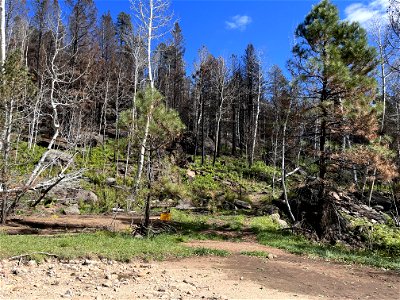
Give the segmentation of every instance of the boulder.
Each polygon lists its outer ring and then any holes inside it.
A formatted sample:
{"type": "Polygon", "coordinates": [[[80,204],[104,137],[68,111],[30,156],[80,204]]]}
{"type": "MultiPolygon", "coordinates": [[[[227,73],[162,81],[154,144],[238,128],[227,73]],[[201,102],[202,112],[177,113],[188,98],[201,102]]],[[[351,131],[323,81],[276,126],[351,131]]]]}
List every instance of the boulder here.
{"type": "Polygon", "coordinates": [[[188,201],[185,201],[181,200],[175,208],[179,210],[194,210],[197,208],[195,207],[194,207],[192,203],[188,201]]]}
{"type": "Polygon", "coordinates": [[[75,196],[75,197],[78,201],[82,201],[85,203],[90,204],[94,204],[98,202],[98,196],[93,192],[89,190],[78,190],[75,196]]]}
{"type": "Polygon", "coordinates": [[[80,215],[80,211],[78,205],[79,204],[74,204],[64,209],[64,211],[63,211],[65,215],[80,215]]]}
{"type": "Polygon", "coordinates": [[[90,190],[86,190],[79,188],[71,188],[59,186],[49,192],[48,197],[53,200],[58,201],[64,204],[73,204],[81,202],[92,205],[98,202],[98,198],[96,194],[90,190]]]}
{"type": "Polygon", "coordinates": [[[106,177],[105,183],[109,186],[115,186],[117,182],[118,181],[114,178],[111,177],[107,178],[106,177]]]}
{"type": "Polygon", "coordinates": [[[286,221],[281,219],[280,215],[278,214],[280,213],[275,213],[270,215],[271,219],[282,228],[288,228],[288,225],[286,221]]]}
{"type": "Polygon", "coordinates": [[[193,180],[196,176],[196,173],[193,171],[188,169],[186,173],[187,176],[189,180],[193,180]]]}
{"type": "Polygon", "coordinates": [[[45,159],[45,163],[51,164],[55,164],[64,165],[68,163],[73,159],[73,155],[63,151],[52,149],[50,150],[49,150],[47,155],[45,159]]]}

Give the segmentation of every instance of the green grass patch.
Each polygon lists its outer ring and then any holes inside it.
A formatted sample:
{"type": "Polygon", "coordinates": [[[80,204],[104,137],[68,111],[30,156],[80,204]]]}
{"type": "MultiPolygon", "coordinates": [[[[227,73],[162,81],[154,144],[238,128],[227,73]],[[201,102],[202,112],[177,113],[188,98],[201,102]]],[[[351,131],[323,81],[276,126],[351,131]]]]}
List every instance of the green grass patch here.
{"type": "MultiPolygon", "coordinates": [[[[186,257],[194,255],[213,255],[224,256],[225,253],[208,249],[199,250],[187,247],[182,244],[183,239],[176,235],[161,235],[151,238],[138,239],[127,235],[102,232],[91,234],[64,235],[50,236],[20,235],[10,235],[0,234],[0,258],[5,258],[13,256],[22,255],[38,252],[44,252],[54,254],[63,259],[69,259],[81,257],[98,258],[106,258],[121,261],[129,261],[134,258],[159,260],[174,257],[186,257]]],[[[39,259],[41,255],[34,255],[33,258],[39,259]]]]}
{"type": "Polygon", "coordinates": [[[289,252],[296,254],[306,254],[312,257],[321,257],[326,259],[350,263],[356,263],[389,269],[400,270],[400,256],[389,256],[386,252],[378,251],[350,249],[340,246],[333,246],[312,242],[304,237],[287,232],[271,229],[269,230],[259,231],[257,236],[259,243],[270,246],[286,250],[289,252]]]}
{"type": "Polygon", "coordinates": [[[63,235],[51,236],[21,235],[10,235],[0,234],[0,258],[4,258],[21,255],[29,255],[26,257],[40,261],[44,256],[40,254],[33,254],[37,252],[51,253],[62,259],[85,258],[106,258],[126,262],[135,258],[151,260],[159,260],[176,257],[201,256],[226,256],[230,254],[228,251],[205,248],[192,248],[184,246],[183,242],[189,240],[184,237],[176,235],[161,235],[150,238],[137,239],[125,234],[118,234],[106,232],[99,232],[92,234],[63,235]]]}
{"type": "Polygon", "coordinates": [[[268,253],[264,251],[243,251],[239,253],[242,255],[244,255],[254,257],[260,257],[267,258],[269,253],[268,253]]]}
{"type": "Polygon", "coordinates": [[[279,228],[279,224],[273,219],[269,216],[261,216],[259,217],[255,217],[251,219],[250,224],[251,229],[256,233],[260,233],[266,231],[277,231],[279,228]]]}
{"type": "Polygon", "coordinates": [[[213,249],[201,247],[199,248],[195,248],[193,251],[194,254],[198,256],[216,256],[225,257],[231,254],[227,250],[213,249]]]}

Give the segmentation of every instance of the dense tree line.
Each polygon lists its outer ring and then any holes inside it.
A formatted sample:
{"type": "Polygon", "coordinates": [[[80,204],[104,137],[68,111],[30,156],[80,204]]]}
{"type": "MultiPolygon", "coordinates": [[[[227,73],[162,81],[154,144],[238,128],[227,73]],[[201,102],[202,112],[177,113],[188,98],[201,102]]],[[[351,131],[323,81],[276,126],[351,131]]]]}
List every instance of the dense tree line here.
{"type": "Polygon", "coordinates": [[[210,156],[213,163],[221,155],[244,156],[250,166],[260,160],[273,167],[272,189],[282,185],[287,203],[285,180],[288,173],[303,172],[308,180],[317,182],[320,223],[326,210],[325,195],[333,188],[339,186],[360,191],[367,202],[371,192],[378,184],[390,186],[393,191],[397,190],[397,168],[400,163],[400,72],[399,61],[400,33],[400,2],[391,0],[388,12],[388,24],[377,21],[371,26],[370,35],[358,24],[340,20],[337,8],[326,0],[315,6],[295,31],[297,41],[293,49],[293,57],[288,63],[290,78],[276,65],[265,71],[262,54],[250,43],[240,56],[214,57],[204,46],[200,49],[191,75],[186,72],[184,31],[178,23],[173,23],[167,0],[132,1],[132,12],[120,12],[114,21],[110,13],[98,15],[94,0],[35,0],[29,4],[24,0],[8,0],[3,3],[2,50],[1,98],[0,109],[1,188],[3,216],[27,190],[51,186],[58,181],[79,176],[78,171],[71,172],[64,168],[51,178],[41,178],[45,165],[46,153],[55,147],[71,151],[81,151],[111,138],[119,144],[117,161],[122,154],[125,167],[124,177],[130,176],[127,165],[138,162],[134,190],[139,189],[145,160],[149,154],[178,141],[188,154],[201,158],[201,164],[210,156]],[[29,152],[39,144],[48,148],[27,177],[11,171],[18,155],[18,141],[25,141],[29,152]]]}

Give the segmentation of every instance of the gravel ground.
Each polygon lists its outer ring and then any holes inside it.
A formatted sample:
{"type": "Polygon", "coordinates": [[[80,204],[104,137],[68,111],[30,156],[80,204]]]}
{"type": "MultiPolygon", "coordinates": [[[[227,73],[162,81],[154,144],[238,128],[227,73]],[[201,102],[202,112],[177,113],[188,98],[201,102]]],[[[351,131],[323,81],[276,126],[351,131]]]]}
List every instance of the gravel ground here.
{"type": "Polygon", "coordinates": [[[245,243],[237,243],[213,241],[188,242],[188,246],[229,250],[232,254],[226,257],[194,257],[178,260],[146,263],[140,262],[124,263],[106,260],[89,260],[85,259],[65,261],[50,258],[39,264],[33,261],[0,260],[0,299],[164,299],[334,299],[400,299],[400,277],[398,273],[360,266],[340,264],[288,254],[280,250],[249,242],[245,243]],[[270,253],[269,257],[251,257],[239,254],[243,251],[264,251],[270,253]]]}

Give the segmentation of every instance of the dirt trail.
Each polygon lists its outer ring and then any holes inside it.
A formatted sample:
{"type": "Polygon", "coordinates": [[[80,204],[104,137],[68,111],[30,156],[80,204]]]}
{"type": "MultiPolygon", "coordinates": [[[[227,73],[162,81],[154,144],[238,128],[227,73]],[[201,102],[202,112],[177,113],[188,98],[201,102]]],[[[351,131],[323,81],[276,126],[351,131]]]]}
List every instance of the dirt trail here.
{"type": "Polygon", "coordinates": [[[190,246],[229,250],[232,254],[226,257],[194,257],[181,260],[158,262],[147,264],[136,262],[125,264],[105,260],[99,261],[78,260],[72,261],[58,261],[52,260],[39,265],[32,261],[18,266],[18,262],[4,260],[0,262],[0,299],[57,299],[61,298],[84,299],[260,299],[400,299],[400,277],[398,273],[354,265],[345,265],[293,255],[276,249],[249,242],[240,243],[213,241],[197,241],[186,244],[190,246]],[[273,254],[274,258],[251,257],[238,254],[242,251],[263,251],[273,254]]]}

